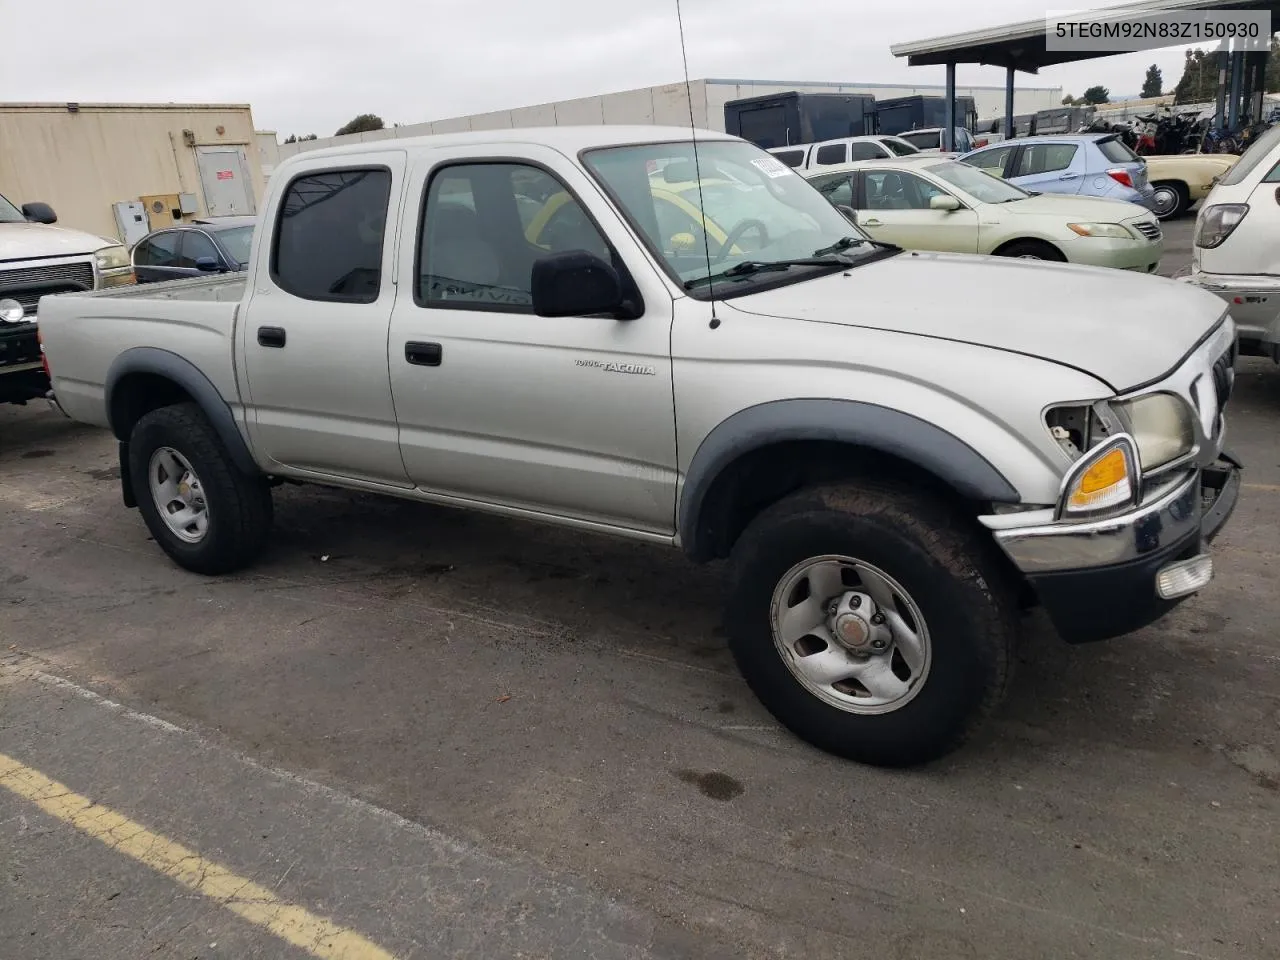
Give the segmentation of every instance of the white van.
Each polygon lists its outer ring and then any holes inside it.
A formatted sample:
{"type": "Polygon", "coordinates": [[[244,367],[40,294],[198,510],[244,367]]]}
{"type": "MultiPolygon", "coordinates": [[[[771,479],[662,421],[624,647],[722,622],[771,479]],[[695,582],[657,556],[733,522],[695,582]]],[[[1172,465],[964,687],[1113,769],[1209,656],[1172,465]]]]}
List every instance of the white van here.
{"type": "Polygon", "coordinates": [[[884,159],[918,153],[918,149],[900,137],[885,135],[868,135],[842,138],[819,142],[772,149],[768,151],[790,167],[803,171],[812,171],[826,167],[834,168],[850,162],[884,159]]]}

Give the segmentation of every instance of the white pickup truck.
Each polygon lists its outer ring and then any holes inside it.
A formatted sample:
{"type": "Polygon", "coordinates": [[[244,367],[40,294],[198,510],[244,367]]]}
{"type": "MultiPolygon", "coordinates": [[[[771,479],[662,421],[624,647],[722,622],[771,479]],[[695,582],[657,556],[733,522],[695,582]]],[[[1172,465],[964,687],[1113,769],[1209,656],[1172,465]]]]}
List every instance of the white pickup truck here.
{"type": "Polygon", "coordinates": [[[696,562],[728,557],[727,625],[732,651],[750,686],[780,720],[813,744],[847,757],[890,766],[920,762],[954,749],[997,704],[1009,683],[1016,622],[1024,605],[1040,602],[1067,641],[1113,637],[1152,622],[1211,579],[1207,543],[1225,522],[1239,494],[1239,466],[1222,451],[1223,410],[1233,384],[1235,328],[1220,299],[1168,280],[1068,265],[908,252],[867,239],[799,175],[754,146],[724,135],[647,127],[564,127],[380,141],[299,154],[274,171],[246,274],[48,298],[41,305],[42,334],[58,403],[70,417],[111,428],[119,443],[125,505],[138,507],[156,542],[186,569],[212,575],[248,565],[268,541],[275,482],[313,482],[543,521],[679,548],[696,562]]]}

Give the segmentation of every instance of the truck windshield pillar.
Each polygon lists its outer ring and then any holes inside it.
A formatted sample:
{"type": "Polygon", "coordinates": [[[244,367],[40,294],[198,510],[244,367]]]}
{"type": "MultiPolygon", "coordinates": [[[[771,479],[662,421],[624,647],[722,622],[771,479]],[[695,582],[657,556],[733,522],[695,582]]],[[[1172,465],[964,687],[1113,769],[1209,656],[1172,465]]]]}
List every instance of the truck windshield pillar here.
{"type": "Polygon", "coordinates": [[[947,62],[946,67],[944,117],[943,146],[944,150],[949,152],[955,149],[956,103],[955,76],[956,66],[954,62],[947,62]]]}
{"type": "Polygon", "coordinates": [[[1014,104],[1015,68],[1011,65],[1006,68],[1004,125],[1003,133],[1006,139],[1012,139],[1014,135],[1014,104]]]}

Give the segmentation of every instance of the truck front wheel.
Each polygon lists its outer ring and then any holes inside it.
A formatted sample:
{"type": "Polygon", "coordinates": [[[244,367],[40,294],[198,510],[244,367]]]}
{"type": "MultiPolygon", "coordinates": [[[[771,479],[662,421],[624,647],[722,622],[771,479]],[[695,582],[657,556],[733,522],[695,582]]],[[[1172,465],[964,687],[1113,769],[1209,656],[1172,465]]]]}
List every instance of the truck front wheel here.
{"type": "Polygon", "coordinates": [[[819,748],[853,760],[883,766],[908,766],[940,757],[959,746],[1002,700],[1012,673],[1017,604],[978,536],[932,498],[866,483],[806,488],[765,510],[744,530],[733,551],[727,622],[732,652],[747,682],[766,707],[793,732],[819,748]]]}
{"type": "Polygon", "coordinates": [[[272,500],[266,478],[248,476],[235,466],[219,436],[196,404],[186,403],[154,409],[138,420],[130,436],[128,466],[139,509],[153,538],[177,564],[194,572],[211,575],[232,572],[252,562],[264,547],[272,520],[272,500]]]}

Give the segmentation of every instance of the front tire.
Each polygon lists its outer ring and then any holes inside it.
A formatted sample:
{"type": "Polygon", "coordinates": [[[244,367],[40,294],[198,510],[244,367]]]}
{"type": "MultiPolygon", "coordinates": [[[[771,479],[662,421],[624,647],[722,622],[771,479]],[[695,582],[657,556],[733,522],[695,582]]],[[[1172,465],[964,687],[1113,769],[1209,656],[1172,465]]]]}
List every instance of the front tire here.
{"type": "Polygon", "coordinates": [[[220,437],[196,404],[186,403],[152,410],[137,421],[130,436],[128,468],[138,507],[153,538],[177,564],[194,572],[209,575],[228,573],[248,565],[261,553],[271,528],[272,500],[266,477],[246,475],[234,465],[220,437]]]}
{"type": "Polygon", "coordinates": [[[1013,258],[1048,261],[1053,262],[1066,262],[1066,257],[1053,245],[1043,241],[1035,240],[1017,240],[996,251],[995,255],[1013,258]]]}
{"type": "Polygon", "coordinates": [[[770,712],[797,735],[821,749],[852,760],[882,766],[910,766],[937,758],[959,747],[1003,699],[1012,673],[1017,604],[979,537],[936,500],[865,482],[805,489],[768,508],[747,527],[733,549],[727,623],[732,653],[748,684],[770,712]]]}

